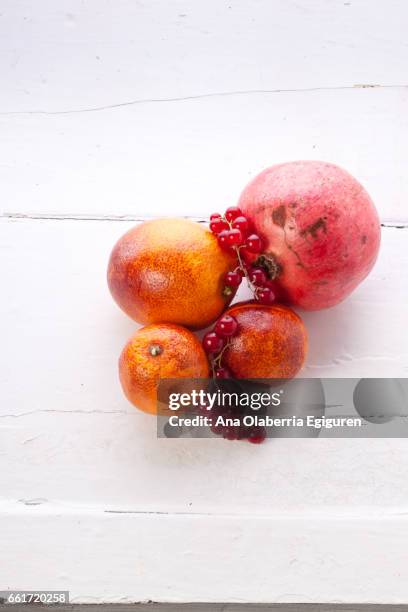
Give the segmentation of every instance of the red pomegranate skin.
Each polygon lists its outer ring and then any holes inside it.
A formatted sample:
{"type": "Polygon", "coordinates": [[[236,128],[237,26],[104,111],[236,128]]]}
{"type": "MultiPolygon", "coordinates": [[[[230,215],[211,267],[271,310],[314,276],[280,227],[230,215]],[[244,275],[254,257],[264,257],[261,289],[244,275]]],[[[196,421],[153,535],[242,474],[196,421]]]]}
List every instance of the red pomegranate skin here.
{"type": "Polygon", "coordinates": [[[316,161],[296,161],[273,166],[264,170],[249,183],[242,193],[238,204],[263,240],[263,252],[278,265],[276,287],[279,299],[307,310],[317,310],[333,306],[345,299],[361,282],[368,274],[376,261],[380,244],[380,223],[376,209],[370,197],[361,184],[346,171],[331,163],[316,161]]]}

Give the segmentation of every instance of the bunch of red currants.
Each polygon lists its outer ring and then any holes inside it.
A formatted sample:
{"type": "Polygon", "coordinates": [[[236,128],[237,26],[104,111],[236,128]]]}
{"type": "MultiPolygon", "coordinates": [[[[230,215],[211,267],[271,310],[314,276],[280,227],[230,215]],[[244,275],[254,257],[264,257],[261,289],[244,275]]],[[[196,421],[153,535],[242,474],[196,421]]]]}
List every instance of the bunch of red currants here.
{"type": "MultiPolygon", "coordinates": [[[[251,231],[250,223],[238,206],[232,206],[227,209],[224,215],[217,213],[212,214],[210,218],[210,229],[217,237],[220,247],[224,250],[234,253],[236,257],[236,267],[225,275],[225,296],[233,295],[245,278],[255,300],[263,304],[272,304],[275,300],[272,281],[268,273],[268,269],[263,269],[259,263],[262,259],[262,240],[258,235],[251,231]]],[[[212,366],[213,378],[220,380],[228,379],[234,376],[230,369],[222,364],[222,358],[232,339],[238,332],[238,324],[235,318],[225,313],[215,324],[212,330],[206,333],[203,338],[202,343],[212,366]]],[[[218,416],[229,417],[237,417],[237,412],[231,408],[229,410],[219,407],[213,409],[212,418],[214,422],[211,429],[215,434],[230,440],[246,439],[255,444],[263,442],[266,437],[266,428],[257,426],[247,427],[242,423],[238,426],[215,425],[218,416]]]]}
{"type": "Polygon", "coordinates": [[[206,416],[210,416],[211,422],[211,430],[215,435],[220,436],[227,440],[233,441],[238,440],[247,440],[254,444],[260,444],[266,439],[267,435],[266,427],[260,426],[246,426],[243,421],[243,418],[232,409],[217,406],[210,410],[204,409],[200,412],[206,416]],[[235,421],[240,420],[240,425],[229,425],[228,421],[235,421]],[[218,423],[219,417],[222,417],[221,423],[218,423]]]}
{"type": "Polygon", "coordinates": [[[227,314],[221,317],[215,324],[213,330],[205,334],[202,341],[203,347],[209,358],[211,363],[214,378],[219,379],[225,379],[233,377],[232,372],[226,367],[222,365],[222,357],[225,350],[229,344],[229,339],[235,335],[238,329],[238,324],[235,318],[227,314]]]}
{"type": "Polygon", "coordinates": [[[212,214],[210,218],[210,229],[217,236],[218,242],[222,249],[234,252],[237,258],[237,267],[226,274],[225,279],[227,294],[232,294],[240,285],[245,276],[248,286],[253,293],[254,299],[263,304],[271,304],[276,300],[267,271],[255,263],[251,263],[255,255],[260,255],[262,251],[262,240],[257,234],[251,232],[250,223],[238,206],[231,206],[226,211],[224,216],[219,213],[212,214]]]}

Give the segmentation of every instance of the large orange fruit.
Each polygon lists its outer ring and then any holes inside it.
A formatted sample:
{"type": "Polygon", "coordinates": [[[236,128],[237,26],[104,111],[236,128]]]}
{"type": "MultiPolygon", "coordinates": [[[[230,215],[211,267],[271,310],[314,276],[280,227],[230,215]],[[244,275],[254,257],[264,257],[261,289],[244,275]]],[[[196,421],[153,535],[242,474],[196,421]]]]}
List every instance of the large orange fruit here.
{"type": "Polygon", "coordinates": [[[307,351],[307,335],[305,327],[299,316],[288,307],[281,305],[263,305],[254,302],[236,303],[224,313],[235,318],[238,324],[238,329],[234,336],[230,338],[230,344],[225,350],[222,359],[223,364],[229,368],[235,378],[293,378],[303,366],[307,351]]]}
{"type": "Polygon", "coordinates": [[[209,374],[209,364],[205,353],[199,341],[192,332],[180,326],[172,324],[153,324],[138,330],[130,339],[122,351],[119,361],[119,375],[123,390],[129,401],[142,410],[153,414],[157,414],[157,389],[161,379],[186,378],[207,378],[209,374]]]}
{"type": "Polygon", "coordinates": [[[146,222],[135,227],[119,239],[112,252],[108,268],[108,282],[111,293],[118,304],[130,317],[141,323],[170,322],[196,329],[204,328],[216,320],[229,302],[232,296],[224,296],[224,275],[235,265],[231,255],[221,250],[215,236],[203,225],[188,220],[177,219],[160,219],[146,222]]]}

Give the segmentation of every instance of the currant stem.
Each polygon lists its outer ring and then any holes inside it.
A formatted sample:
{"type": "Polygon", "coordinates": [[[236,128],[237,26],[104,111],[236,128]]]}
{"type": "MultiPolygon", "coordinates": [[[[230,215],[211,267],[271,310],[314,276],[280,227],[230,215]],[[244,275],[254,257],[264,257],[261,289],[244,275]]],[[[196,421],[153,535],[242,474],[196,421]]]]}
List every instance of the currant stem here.
{"type": "Polygon", "coordinates": [[[226,349],[230,346],[230,342],[228,341],[227,341],[220,353],[215,357],[213,358],[212,363],[212,370],[214,378],[215,376],[215,367],[221,367],[221,363],[222,357],[226,349]]]}
{"type": "MultiPolygon", "coordinates": [[[[247,272],[246,267],[245,268],[240,252],[240,248],[246,245],[239,246],[235,246],[233,247],[236,253],[239,265],[238,267],[243,273],[245,277],[248,287],[254,295],[255,299],[258,293],[258,289],[251,281],[247,272]]],[[[227,224],[228,222],[229,229],[232,229],[232,223],[225,217],[222,218],[227,224]]]]}
{"type": "Polygon", "coordinates": [[[255,295],[257,291],[257,290],[256,286],[252,283],[250,279],[241,257],[240,250],[238,250],[242,247],[234,247],[236,252],[239,264],[239,267],[242,271],[243,272],[247,282],[248,287],[255,295]]]}

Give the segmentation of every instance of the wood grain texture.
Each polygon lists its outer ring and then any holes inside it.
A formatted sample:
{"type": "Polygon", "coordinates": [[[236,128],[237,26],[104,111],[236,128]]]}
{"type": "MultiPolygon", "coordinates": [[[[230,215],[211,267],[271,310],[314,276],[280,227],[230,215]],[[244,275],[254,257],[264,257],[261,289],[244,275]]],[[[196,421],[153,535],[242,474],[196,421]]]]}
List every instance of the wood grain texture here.
{"type": "Polygon", "coordinates": [[[113,514],[87,509],[40,505],[35,508],[21,505],[19,510],[2,508],[0,516],[3,532],[0,554],[3,584],[11,588],[33,589],[44,583],[48,589],[70,590],[72,603],[126,603],[144,601],[172,602],[187,601],[228,602],[232,603],[259,602],[293,603],[298,602],[337,603],[340,591],[343,603],[366,602],[372,599],[379,603],[397,604],[408,600],[408,557],[406,547],[408,524],[406,515],[382,511],[371,516],[344,516],[322,513],[276,513],[271,509],[269,516],[262,518],[240,514],[222,516],[133,513],[113,514]]]}
{"type": "MultiPolygon", "coordinates": [[[[0,382],[2,390],[0,422],[1,497],[0,510],[6,541],[1,550],[1,567],[7,567],[4,582],[14,588],[69,587],[79,602],[163,600],[168,601],[335,601],[341,592],[342,601],[404,602],[408,599],[400,569],[406,566],[404,538],[396,535],[405,530],[408,489],[405,467],[408,457],[406,440],[276,440],[257,448],[247,444],[233,444],[220,440],[156,440],[155,420],[133,409],[123,397],[117,379],[117,357],[127,338],[136,327],[114,304],[105,285],[106,262],[111,245],[133,223],[113,221],[3,219],[0,224],[3,268],[2,282],[7,289],[7,299],[2,301],[0,382]],[[21,554],[27,548],[48,561],[44,563],[21,563],[21,554]],[[401,541],[401,552],[384,561],[389,538],[401,541]],[[350,586],[358,570],[365,574],[350,586]],[[311,573],[316,566],[322,568],[314,579],[311,573]],[[51,576],[49,566],[59,569],[51,576]]],[[[405,315],[408,304],[408,280],[399,270],[407,266],[406,229],[384,228],[382,254],[372,274],[344,304],[324,312],[306,315],[312,345],[305,372],[313,376],[406,376],[408,366],[405,315]]]]}
{"type": "MultiPolygon", "coordinates": [[[[248,444],[230,444],[221,440],[156,440],[156,420],[134,409],[122,395],[117,376],[117,359],[124,344],[137,326],[120,311],[111,298],[106,285],[106,265],[111,246],[131,222],[22,220],[2,220],[0,227],[4,271],[1,279],[7,290],[7,300],[2,300],[1,333],[3,348],[0,365],[2,456],[3,497],[18,504],[36,499],[123,510],[194,512],[248,512],[265,515],[272,509],[351,506],[363,514],[370,507],[407,506],[408,490],[404,467],[408,454],[405,440],[277,440],[257,449],[248,444]]],[[[349,299],[334,309],[305,315],[310,337],[310,350],[304,373],[311,376],[408,376],[406,312],[408,308],[408,279],[400,271],[407,268],[406,230],[388,228],[384,229],[381,258],[371,275],[349,299]]]]}
{"type": "Polygon", "coordinates": [[[254,3],[243,0],[209,0],[205,3],[195,3],[188,0],[140,2],[129,0],[91,0],[85,3],[69,0],[53,3],[48,0],[38,0],[34,6],[29,0],[5,0],[2,15],[1,55],[4,79],[15,87],[3,92],[1,107],[2,112],[61,111],[98,107],[137,100],[188,97],[223,92],[270,89],[274,90],[349,87],[360,84],[391,86],[406,85],[406,62],[408,53],[405,34],[407,21],[405,0],[366,0],[325,2],[321,0],[258,0],[254,3]]]}
{"type": "Polygon", "coordinates": [[[117,238],[137,221],[150,217],[182,215],[204,220],[214,210],[235,203],[246,182],[267,165],[292,159],[323,159],[344,166],[361,181],[373,197],[384,225],[380,260],[369,277],[347,301],[330,310],[304,315],[310,336],[310,352],[304,372],[307,376],[408,377],[408,230],[406,162],[408,84],[406,80],[408,7],[404,0],[289,0],[210,0],[206,3],[120,0],[4,1],[0,18],[0,67],[2,75],[0,162],[1,207],[0,240],[2,291],[0,326],[0,499],[2,588],[69,588],[75,602],[193,601],[358,602],[408,603],[406,440],[274,440],[258,448],[216,440],[156,440],[155,420],[133,409],[123,397],[116,377],[117,357],[136,325],[118,310],[107,291],[105,276],[109,251],[117,238]]]}
{"type": "Polygon", "coordinates": [[[202,5],[184,0],[171,3],[162,0],[135,3],[129,0],[80,3],[76,0],[28,2],[6,0],[1,18],[0,57],[3,81],[0,115],[1,133],[0,178],[4,191],[1,206],[5,212],[22,213],[169,215],[207,215],[213,209],[235,202],[247,181],[269,164],[295,159],[324,159],[344,166],[364,184],[377,204],[383,220],[407,221],[405,204],[408,194],[403,157],[408,136],[406,67],[408,50],[405,40],[408,18],[405,0],[311,1],[262,0],[210,1],[202,5]]]}
{"type": "Polygon", "coordinates": [[[85,215],[130,215],[134,217],[175,215],[204,216],[235,203],[248,181],[266,167],[279,162],[297,159],[319,159],[343,166],[367,188],[385,222],[408,222],[405,203],[408,198],[408,190],[405,174],[405,150],[408,137],[407,88],[377,88],[223,96],[173,102],[144,104],[95,112],[60,115],[0,115],[0,124],[3,135],[0,152],[0,176],[4,191],[1,207],[5,213],[85,215]]]}

